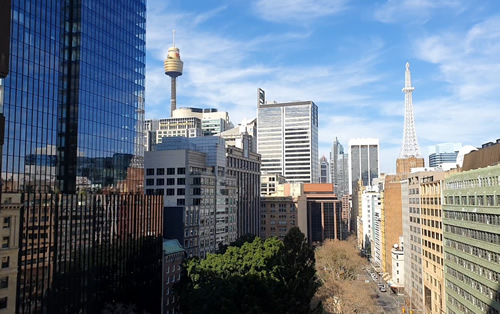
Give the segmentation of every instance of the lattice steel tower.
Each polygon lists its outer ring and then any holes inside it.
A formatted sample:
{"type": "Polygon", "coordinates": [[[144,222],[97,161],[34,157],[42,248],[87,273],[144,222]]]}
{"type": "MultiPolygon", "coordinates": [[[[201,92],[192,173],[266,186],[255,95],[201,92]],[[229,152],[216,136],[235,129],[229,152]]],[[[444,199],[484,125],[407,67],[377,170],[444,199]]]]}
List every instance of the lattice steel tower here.
{"type": "Polygon", "coordinates": [[[168,53],[167,57],[164,62],[165,74],[171,77],[171,117],[173,116],[173,112],[176,108],[176,78],[182,75],[183,67],[183,63],[180,58],[180,54],[179,49],[175,47],[175,30],[173,30],[173,47],[168,48],[168,53]]]}
{"type": "Polygon", "coordinates": [[[405,80],[405,86],[402,90],[405,94],[405,107],[404,128],[403,141],[401,149],[399,156],[400,159],[414,157],[419,158],[421,157],[418,142],[415,128],[413,108],[412,99],[412,93],[414,89],[411,85],[411,79],[410,66],[408,62],[406,63],[405,80]]]}

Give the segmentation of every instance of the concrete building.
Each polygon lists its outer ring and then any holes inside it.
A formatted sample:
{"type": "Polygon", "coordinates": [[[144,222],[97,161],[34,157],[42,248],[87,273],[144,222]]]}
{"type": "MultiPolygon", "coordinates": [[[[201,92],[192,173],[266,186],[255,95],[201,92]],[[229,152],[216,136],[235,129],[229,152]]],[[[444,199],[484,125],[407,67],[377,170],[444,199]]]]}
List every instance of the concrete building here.
{"type": "Polygon", "coordinates": [[[403,220],[401,180],[404,176],[400,175],[386,175],[384,182],[383,201],[382,218],[384,222],[384,229],[383,227],[384,235],[384,255],[382,258],[382,269],[384,273],[391,274],[393,267],[392,263],[391,252],[395,244],[399,244],[399,239],[403,234],[403,220]]]}
{"type": "Polygon", "coordinates": [[[368,186],[372,184],[372,180],[379,177],[379,140],[374,138],[356,138],[349,140],[348,148],[349,188],[349,194],[352,194],[358,183],[358,180],[362,180],[363,186],[368,186]]]}
{"type": "Polygon", "coordinates": [[[318,107],[311,101],[283,103],[266,103],[264,90],[258,89],[258,151],[262,156],[262,172],[282,174],[288,182],[294,182],[313,183],[318,181],[319,177],[318,150],[318,107]]]}
{"type": "Polygon", "coordinates": [[[178,300],[175,299],[174,285],[180,281],[182,263],[186,255],[185,251],[176,239],[164,239],[163,242],[162,277],[162,309],[161,313],[168,314],[180,313],[178,300]]]}
{"type": "Polygon", "coordinates": [[[227,171],[226,151],[224,140],[218,137],[201,137],[195,138],[173,137],[163,139],[163,143],[156,146],[156,151],[146,152],[145,159],[146,174],[145,179],[146,194],[164,194],[165,213],[164,218],[164,237],[179,240],[189,257],[196,256],[205,257],[207,253],[214,253],[220,244],[227,245],[237,239],[237,189],[236,178],[227,171]]]}
{"type": "Polygon", "coordinates": [[[443,213],[443,226],[445,277],[446,313],[500,313],[500,178],[500,165],[496,164],[500,159],[500,144],[488,149],[481,149],[465,156],[464,165],[468,167],[485,166],[453,174],[445,179],[443,213]]]}
{"type": "Polygon", "coordinates": [[[280,174],[272,173],[262,173],[261,176],[261,185],[260,192],[262,196],[270,196],[276,193],[278,185],[283,184],[286,182],[284,177],[280,174]]]}
{"type": "Polygon", "coordinates": [[[257,123],[256,119],[249,121],[243,121],[242,123],[235,127],[219,133],[218,136],[224,138],[227,146],[235,146],[240,148],[247,147],[252,152],[257,153],[257,123]]]}
{"type": "Polygon", "coordinates": [[[348,154],[344,152],[344,149],[336,137],[332,145],[332,150],[330,154],[330,161],[331,179],[334,186],[334,192],[340,197],[346,194],[350,194],[349,191],[349,175],[348,166],[349,168],[348,154]]]}
{"type": "Polygon", "coordinates": [[[389,287],[395,292],[399,294],[403,291],[404,285],[404,252],[403,237],[400,237],[400,241],[399,244],[395,244],[391,250],[391,257],[392,261],[391,263],[392,267],[392,271],[391,278],[388,282],[389,287]]]}
{"type": "Polygon", "coordinates": [[[237,233],[238,237],[246,234],[250,234],[258,236],[260,232],[260,176],[261,156],[255,152],[250,151],[250,145],[244,145],[241,147],[226,145],[226,149],[227,173],[231,176],[236,178],[237,198],[237,233]]]}
{"type": "Polygon", "coordinates": [[[202,124],[202,132],[203,136],[210,136],[218,134],[229,129],[233,128],[233,126],[229,119],[229,114],[226,112],[221,112],[214,108],[195,108],[186,107],[177,109],[173,113],[173,118],[182,118],[195,117],[201,120],[202,124]]]}
{"type": "Polygon", "coordinates": [[[320,165],[320,172],[319,183],[331,183],[330,174],[330,165],[328,161],[325,156],[322,156],[319,161],[320,165]]]}
{"type": "Polygon", "coordinates": [[[0,274],[0,312],[11,313],[16,313],[16,296],[18,269],[19,245],[20,214],[22,206],[21,197],[21,193],[3,193],[2,198],[3,201],[0,213],[0,222],[2,222],[2,245],[0,248],[0,259],[1,263],[0,274]]]}
{"type": "Polygon", "coordinates": [[[434,313],[438,314],[446,312],[445,303],[444,278],[443,234],[442,221],[442,190],[446,173],[442,171],[431,171],[422,173],[421,174],[420,192],[421,198],[422,257],[423,261],[422,265],[423,269],[424,299],[425,309],[427,313],[434,313]]]}
{"type": "Polygon", "coordinates": [[[362,234],[362,248],[365,254],[371,256],[373,259],[372,252],[372,246],[375,236],[374,228],[375,220],[380,220],[380,211],[381,207],[379,186],[367,186],[363,192],[361,197],[362,201],[362,213],[361,217],[363,229],[362,234]]]}
{"type": "Polygon", "coordinates": [[[278,186],[275,195],[262,197],[261,215],[262,219],[261,224],[261,236],[284,236],[290,227],[297,226],[306,236],[311,244],[318,245],[322,243],[325,239],[344,239],[342,235],[343,226],[342,223],[342,205],[334,193],[332,184],[314,184],[292,183],[286,183],[278,186]],[[278,230],[279,226],[283,230],[278,230]],[[274,223],[272,221],[276,219],[274,223]]]}
{"type": "Polygon", "coordinates": [[[457,157],[459,151],[462,147],[462,143],[453,143],[443,143],[434,145],[428,147],[429,155],[429,167],[437,167],[447,163],[456,165],[457,157]]]}
{"type": "Polygon", "coordinates": [[[402,196],[408,198],[408,208],[404,207],[406,204],[403,205],[403,211],[408,210],[406,214],[408,219],[407,223],[403,229],[403,234],[405,246],[405,261],[404,268],[405,283],[404,281],[405,290],[409,298],[410,308],[415,311],[424,311],[423,295],[422,260],[422,243],[420,195],[420,188],[421,172],[416,172],[409,175],[407,182],[407,195],[402,196]]]}
{"type": "Polygon", "coordinates": [[[177,136],[192,137],[197,137],[202,136],[201,120],[196,117],[184,117],[180,118],[168,118],[156,120],[145,120],[145,134],[146,139],[145,146],[146,151],[150,151],[154,145],[161,143],[163,137],[173,137],[177,136]]]}

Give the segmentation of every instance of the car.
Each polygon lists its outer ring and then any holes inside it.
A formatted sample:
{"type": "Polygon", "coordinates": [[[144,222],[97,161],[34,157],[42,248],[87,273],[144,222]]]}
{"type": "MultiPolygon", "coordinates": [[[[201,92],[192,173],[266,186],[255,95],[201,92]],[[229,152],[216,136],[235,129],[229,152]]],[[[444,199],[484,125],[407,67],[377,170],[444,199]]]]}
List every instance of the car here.
{"type": "Polygon", "coordinates": [[[386,292],[387,291],[385,287],[386,286],[382,286],[378,289],[382,292],[386,292]]]}

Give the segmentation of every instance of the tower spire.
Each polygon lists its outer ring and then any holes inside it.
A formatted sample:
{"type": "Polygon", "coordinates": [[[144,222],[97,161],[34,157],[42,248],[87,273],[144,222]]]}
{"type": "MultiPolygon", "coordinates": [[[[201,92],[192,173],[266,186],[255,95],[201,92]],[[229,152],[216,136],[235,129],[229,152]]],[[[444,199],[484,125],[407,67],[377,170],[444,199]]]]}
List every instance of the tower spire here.
{"type": "Polygon", "coordinates": [[[403,141],[400,153],[399,158],[404,158],[415,157],[419,158],[421,157],[416,133],[415,128],[413,108],[412,99],[412,93],[414,89],[411,85],[411,80],[410,65],[407,61],[406,65],[405,76],[405,85],[402,90],[405,94],[405,107],[404,128],[403,141]]]}

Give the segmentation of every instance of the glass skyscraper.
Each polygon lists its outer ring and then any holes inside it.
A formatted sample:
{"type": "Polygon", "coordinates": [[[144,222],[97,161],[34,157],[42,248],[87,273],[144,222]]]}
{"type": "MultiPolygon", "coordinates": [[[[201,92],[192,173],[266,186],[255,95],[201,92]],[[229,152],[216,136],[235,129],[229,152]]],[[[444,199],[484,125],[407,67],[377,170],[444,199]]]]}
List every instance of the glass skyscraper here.
{"type": "Polygon", "coordinates": [[[362,180],[364,186],[368,186],[372,184],[372,179],[379,177],[379,140],[372,138],[359,138],[355,139],[350,139],[348,145],[349,167],[349,194],[352,194],[356,187],[359,180],[362,180]]]}
{"type": "MultiPolygon", "coordinates": [[[[94,1],[90,0],[40,1],[12,0],[12,10],[10,75],[4,80],[5,96],[3,110],[6,119],[5,136],[2,157],[2,205],[9,202],[5,195],[16,195],[20,197],[21,215],[17,226],[22,237],[8,240],[8,245],[19,250],[19,268],[16,301],[8,298],[7,303],[17,302],[17,311],[22,313],[97,312],[108,300],[148,304],[131,293],[132,289],[146,291],[161,273],[161,196],[143,196],[144,118],[145,20],[145,0],[94,1]]],[[[161,290],[158,278],[158,305],[161,290]]]]}
{"type": "Polygon", "coordinates": [[[258,144],[258,153],[262,155],[262,161],[261,172],[266,173],[275,173],[282,174],[288,182],[294,182],[315,183],[319,181],[318,142],[318,108],[315,103],[311,101],[284,103],[266,103],[263,89],[259,89],[257,140],[258,144]]]}

